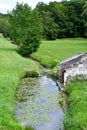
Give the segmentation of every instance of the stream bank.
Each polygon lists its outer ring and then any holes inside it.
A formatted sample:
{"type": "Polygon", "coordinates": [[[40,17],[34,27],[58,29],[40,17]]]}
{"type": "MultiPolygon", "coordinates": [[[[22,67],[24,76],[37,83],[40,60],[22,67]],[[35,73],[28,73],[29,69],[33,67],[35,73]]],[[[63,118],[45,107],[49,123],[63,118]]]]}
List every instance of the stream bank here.
{"type": "Polygon", "coordinates": [[[49,77],[48,72],[50,70],[46,69],[43,69],[42,75],[40,77],[36,78],[23,78],[22,80],[20,89],[17,91],[16,96],[16,117],[20,124],[24,126],[24,127],[31,126],[36,130],[63,130],[63,126],[62,122],[64,114],[62,109],[59,104],[59,89],[55,81],[52,77],[49,77]]]}

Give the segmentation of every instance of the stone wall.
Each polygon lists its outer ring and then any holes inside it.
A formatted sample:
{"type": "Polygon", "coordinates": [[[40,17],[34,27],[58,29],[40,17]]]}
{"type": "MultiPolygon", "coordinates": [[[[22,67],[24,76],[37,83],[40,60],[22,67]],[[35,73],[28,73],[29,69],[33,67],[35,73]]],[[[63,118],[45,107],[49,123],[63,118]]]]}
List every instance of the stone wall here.
{"type": "Polygon", "coordinates": [[[83,79],[87,80],[87,64],[84,63],[82,64],[83,63],[79,64],[76,66],[73,65],[71,68],[67,68],[65,73],[64,74],[64,87],[67,83],[68,85],[72,80],[73,82],[76,81],[77,79],[80,80],[85,80],[83,79]]]}

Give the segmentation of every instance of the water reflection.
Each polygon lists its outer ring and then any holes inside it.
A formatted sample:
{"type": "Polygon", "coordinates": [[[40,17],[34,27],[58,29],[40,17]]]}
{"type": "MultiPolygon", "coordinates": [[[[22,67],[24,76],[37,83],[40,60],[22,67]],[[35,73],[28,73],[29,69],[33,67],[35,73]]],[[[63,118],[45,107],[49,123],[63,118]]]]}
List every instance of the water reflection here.
{"type": "Polygon", "coordinates": [[[22,82],[20,90],[17,91],[16,98],[16,116],[18,120],[23,126],[27,126],[30,125],[34,127],[35,129],[36,130],[61,130],[63,129],[62,126],[63,112],[58,103],[58,86],[56,86],[56,83],[50,78],[49,78],[45,75],[43,75],[43,76],[37,79],[38,78],[31,78],[23,79],[22,82]]]}

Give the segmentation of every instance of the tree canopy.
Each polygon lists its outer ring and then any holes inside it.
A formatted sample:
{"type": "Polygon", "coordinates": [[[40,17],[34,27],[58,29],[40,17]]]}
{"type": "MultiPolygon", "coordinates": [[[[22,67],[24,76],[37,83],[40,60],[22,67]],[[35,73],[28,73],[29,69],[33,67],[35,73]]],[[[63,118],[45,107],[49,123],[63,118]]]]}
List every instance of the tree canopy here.
{"type": "Polygon", "coordinates": [[[19,51],[18,49],[19,53],[20,53],[24,56],[29,56],[29,54],[30,54],[35,51],[36,51],[39,46],[40,42],[41,35],[42,29],[42,25],[41,20],[39,14],[37,10],[31,10],[31,8],[27,5],[29,4],[25,4],[21,3],[22,4],[17,3],[15,10],[14,8],[13,10],[9,15],[9,20],[11,27],[11,29],[10,36],[13,41],[15,41],[15,43],[19,45],[19,51]]]}
{"type": "MultiPolygon", "coordinates": [[[[57,38],[62,38],[67,37],[65,38],[72,37],[85,37],[87,33],[86,34],[87,30],[87,29],[85,29],[87,25],[86,20],[87,22],[87,16],[86,18],[87,12],[86,14],[87,10],[87,0],[73,0],[67,1],[68,0],[63,0],[60,2],[56,2],[58,1],[52,2],[48,3],[50,4],[45,4],[42,2],[38,3],[36,7],[37,11],[38,10],[42,17],[43,20],[44,18],[44,14],[47,14],[48,11],[50,14],[50,15],[49,19],[53,20],[55,25],[58,25],[56,26],[55,27],[57,35],[57,38]]],[[[50,32],[52,36],[53,34],[52,35],[53,31],[55,34],[54,27],[50,28],[49,34],[47,36],[47,30],[49,27],[50,21],[49,24],[46,24],[46,22],[43,23],[44,29],[44,35],[46,34],[47,39],[49,39],[50,32]]]]}

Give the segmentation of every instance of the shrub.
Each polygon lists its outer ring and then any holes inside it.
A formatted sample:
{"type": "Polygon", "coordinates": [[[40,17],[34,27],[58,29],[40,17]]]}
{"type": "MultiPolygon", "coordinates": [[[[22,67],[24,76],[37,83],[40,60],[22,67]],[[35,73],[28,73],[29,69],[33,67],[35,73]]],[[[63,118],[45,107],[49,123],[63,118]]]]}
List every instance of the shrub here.
{"type": "Polygon", "coordinates": [[[40,76],[40,73],[36,70],[30,69],[26,69],[25,68],[24,73],[25,71],[24,78],[32,77],[36,77],[40,76]]]}
{"type": "Polygon", "coordinates": [[[58,78],[59,74],[59,69],[57,64],[56,66],[51,69],[49,73],[51,75],[55,77],[56,78],[58,78]]]}

